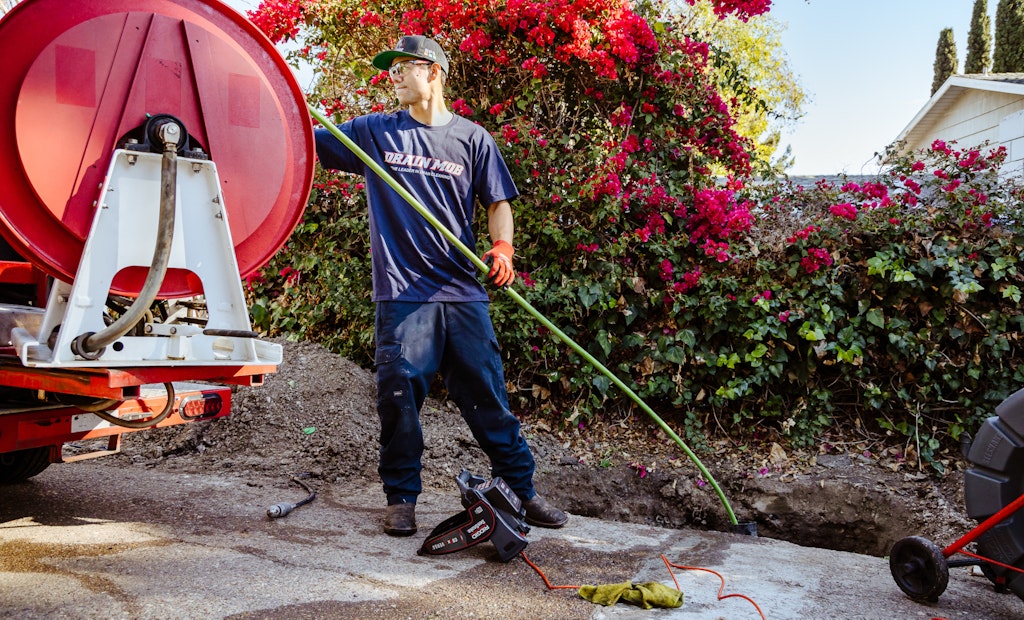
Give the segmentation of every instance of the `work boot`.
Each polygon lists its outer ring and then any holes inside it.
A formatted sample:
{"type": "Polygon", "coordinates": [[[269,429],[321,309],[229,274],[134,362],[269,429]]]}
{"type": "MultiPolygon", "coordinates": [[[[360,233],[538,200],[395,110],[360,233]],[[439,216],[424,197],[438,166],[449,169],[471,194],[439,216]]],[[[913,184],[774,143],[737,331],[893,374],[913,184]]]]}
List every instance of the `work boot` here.
{"type": "Polygon", "coordinates": [[[415,503],[399,503],[387,506],[384,524],[384,532],[389,535],[394,536],[409,536],[415,534],[417,530],[415,519],[415,503]]]}
{"type": "Polygon", "coordinates": [[[561,510],[552,505],[539,495],[535,495],[532,499],[522,502],[523,507],[525,510],[525,519],[528,524],[540,527],[551,528],[559,528],[565,525],[568,520],[568,516],[561,510]]]}

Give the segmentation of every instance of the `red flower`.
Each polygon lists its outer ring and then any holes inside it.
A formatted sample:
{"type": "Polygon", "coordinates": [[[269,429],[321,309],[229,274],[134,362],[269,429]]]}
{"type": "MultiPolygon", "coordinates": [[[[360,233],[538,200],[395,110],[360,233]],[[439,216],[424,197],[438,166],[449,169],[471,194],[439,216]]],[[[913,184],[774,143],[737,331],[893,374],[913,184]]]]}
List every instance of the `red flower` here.
{"type": "Polygon", "coordinates": [[[519,131],[510,125],[505,125],[501,127],[502,137],[506,143],[513,144],[517,144],[519,141],[519,131]]]}
{"type": "Polygon", "coordinates": [[[533,57],[522,63],[522,68],[526,70],[531,71],[535,79],[540,79],[546,76],[548,72],[547,68],[537,57],[533,57]]]}

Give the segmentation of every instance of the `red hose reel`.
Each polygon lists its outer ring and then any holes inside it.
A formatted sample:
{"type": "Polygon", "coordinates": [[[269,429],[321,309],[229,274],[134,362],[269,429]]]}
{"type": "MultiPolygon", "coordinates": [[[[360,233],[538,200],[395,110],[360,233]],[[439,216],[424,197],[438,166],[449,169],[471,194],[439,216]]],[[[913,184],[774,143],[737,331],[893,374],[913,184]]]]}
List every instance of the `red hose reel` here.
{"type": "MultiPolygon", "coordinates": [[[[127,135],[145,124],[149,116],[164,114],[180,119],[192,140],[216,163],[240,276],[257,271],[284,244],[301,217],[311,188],[313,169],[313,129],[301,88],[271,42],[240,14],[214,0],[26,0],[0,19],[0,166],[0,234],[24,258],[59,280],[71,281],[76,273],[113,151],[127,135]]],[[[161,297],[185,297],[201,293],[200,283],[185,270],[171,269],[159,291],[161,297]]],[[[137,294],[146,276],[146,268],[124,268],[112,281],[111,291],[127,295],[137,294]]]]}

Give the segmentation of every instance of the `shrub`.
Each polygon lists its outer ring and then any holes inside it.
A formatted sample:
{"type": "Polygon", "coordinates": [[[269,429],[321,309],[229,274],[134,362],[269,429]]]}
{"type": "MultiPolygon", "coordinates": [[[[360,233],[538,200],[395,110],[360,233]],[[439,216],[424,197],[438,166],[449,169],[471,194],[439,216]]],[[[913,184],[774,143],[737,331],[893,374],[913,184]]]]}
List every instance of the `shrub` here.
{"type": "MultiPolygon", "coordinates": [[[[778,437],[796,446],[811,446],[837,427],[890,436],[904,445],[904,458],[941,465],[936,452],[975,428],[1022,381],[1016,349],[1022,327],[1018,258],[1022,249],[1019,189],[997,177],[1004,151],[962,150],[940,142],[914,157],[890,157],[884,174],[869,182],[795,187],[787,183],[754,181],[767,166],[736,131],[729,107],[710,78],[708,45],[679,33],[678,20],[650,5],[613,2],[483,4],[433,0],[420,4],[393,3],[377,11],[347,0],[300,3],[309,34],[298,55],[319,65],[323,74],[315,100],[337,120],[394,105],[389,83],[367,60],[398,32],[432,34],[453,52],[454,110],[488,128],[502,149],[523,196],[516,200],[518,289],[526,300],[627,382],[690,439],[699,442],[709,432],[778,437]]],[[[359,179],[321,172],[305,219],[284,250],[249,284],[255,324],[266,333],[316,340],[366,365],[372,362],[372,313],[364,197],[359,179]]],[[[580,427],[604,411],[630,407],[604,376],[553,338],[510,298],[495,294],[491,312],[504,352],[513,409],[580,427]]],[[[737,11],[757,11],[762,3],[718,3],[737,11]]],[[[290,32],[288,25],[274,22],[267,31],[290,32]]]]}

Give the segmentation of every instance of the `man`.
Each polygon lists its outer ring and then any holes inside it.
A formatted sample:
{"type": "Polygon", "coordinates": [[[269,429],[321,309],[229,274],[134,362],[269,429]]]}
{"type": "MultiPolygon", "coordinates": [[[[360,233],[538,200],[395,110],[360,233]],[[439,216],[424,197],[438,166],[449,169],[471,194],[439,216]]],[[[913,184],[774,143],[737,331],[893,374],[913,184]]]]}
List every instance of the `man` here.
{"type": "MultiPolygon", "coordinates": [[[[556,528],[567,523],[567,515],[536,494],[533,485],[534,459],[508,406],[500,353],[488,312],[489,296],[477,278],[476,267],[353,153],[325,129],[316,130],[317,153],[323,167],[365,175],[369,208],[375,324],[378,413],[381,421],[379,472],[387,499],[384,532],[403,537],[416,532],[415,505],[421,486],[423,441],[418,412],[438,371],[480,446],[491,460],[491,476],[502,477],[523,501],[528,524],[556,528]]],[[[443,94],[450,62],[438,42],[423,36],[405,36],[393,48],[374,57],[373,66],[388,71],[402,109],[392,114],[371,114],[348,121],[339,128],[392,175],[468,247],[476,246],[472,227],[476,202],[486,206],[488,232],[494,246],[481,257],[493,264],[486,278],[499,287],[513,282],[513,219],[510,201],[519,194],[492,137],[478,125],[449,111],[443,94]]]]}

